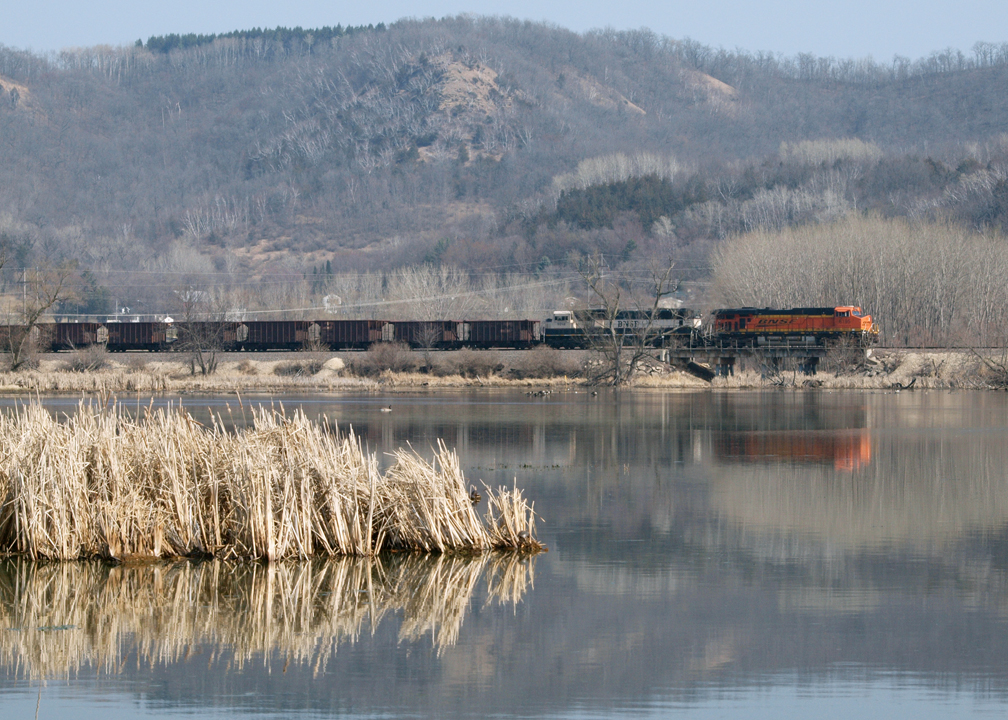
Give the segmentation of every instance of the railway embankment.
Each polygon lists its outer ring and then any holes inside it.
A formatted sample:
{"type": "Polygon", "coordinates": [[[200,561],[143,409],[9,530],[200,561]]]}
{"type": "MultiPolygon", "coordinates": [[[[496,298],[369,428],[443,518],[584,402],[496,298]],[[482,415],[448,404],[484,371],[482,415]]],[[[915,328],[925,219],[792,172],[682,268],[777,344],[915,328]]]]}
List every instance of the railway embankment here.
{"type": "MultiPolygon", "coordinates": [[[[219,357],[214,373],[203,375],[178,354],[110,354],[85,361],[69,353],[40,356],[33,369],[0,373],[0,394],[73,393],[161,394],[351,392],[435,391],[448,388],[495,387],[574,389],[588,385],[582,369],[593,359],[589,352],[540,351],[454,351],[429,354],[414,352],[403,358],[376,358],[367,353],[282,353],[226,354],[219,357]]],[[[787,389],[1008,389],[1008,365],[1002,352],[876,349],[866,357],[825,358],[814,376],[805,375],[796,368],[771,364],[757,357],[739,358],[732,375],[706,381],[680,366],[651,361],[632,379],[633,387],[731,390],[776,388],[787,389]]]]}

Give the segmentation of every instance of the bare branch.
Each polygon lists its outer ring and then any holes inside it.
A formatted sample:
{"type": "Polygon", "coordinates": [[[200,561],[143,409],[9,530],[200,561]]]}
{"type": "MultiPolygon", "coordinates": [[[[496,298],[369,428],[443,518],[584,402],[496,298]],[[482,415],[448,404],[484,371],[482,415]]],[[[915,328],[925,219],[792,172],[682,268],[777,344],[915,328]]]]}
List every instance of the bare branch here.
{"type": "MultiPolygon", "coordinates": [[[[23,288],[23,299],[19,322],[20,326],[16,332],[12,329],[7,338],[8,349],[11,355],[11,370],[21,369],[34,354],[39,332],[38,325],[42,318],[52,307],[73,297],[75,289],[74,282],[77,278],[77,266],[75,262],[68,261],[55,265],[45,265],[30,272],[26,270],[22,274],[23,288]]],[[[7,258],[5,251],[0,263],[7,258]]]]}
{"type": "Polygon", "coordinates": [[[580,273],[591,294],[591,304],[595,306],[581,311],[578,315],[592,349],[596,351],[596,361],[589,370],[588,376],[591,381],[619,386],[627,383],[634,375],[645,356],[664,341],[662,331],[657,324],[662,300],[677,289],[678,283],[673,280],[674,263],[671,259],[664,265],[653,263],[650,269],[650,280],[644,287],[631,276],[613,271],[607,266],[602,255],[597,253],[584,261],[580,273]]]}

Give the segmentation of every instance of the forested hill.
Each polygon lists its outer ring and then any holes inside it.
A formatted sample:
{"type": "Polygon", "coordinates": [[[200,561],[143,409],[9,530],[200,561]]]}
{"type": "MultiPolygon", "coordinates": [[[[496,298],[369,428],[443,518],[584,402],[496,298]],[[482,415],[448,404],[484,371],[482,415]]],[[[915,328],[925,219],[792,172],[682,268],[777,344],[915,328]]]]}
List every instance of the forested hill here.
{"type": "Polygon", "coordinates": [[[95,272],[116,268],[178,270],[209,259],[220,272],[257,272],[279,265],[299,273],[323,266],[364,269],[431,261],[484,270],[526,270],[561,265],[575,253],[598,247],[628,259],[673,239],[684,252],[736,231],[797,223],[866,207],[888,215],[945,214],[972,225],[999,225],[1008,209],[1003,160],[1008,156],[1008,45],[978,45],[968,57],[955,52],[884,63],[722,51],[641,31],[576,33],[545,24],[469,16],[367,27],[244,31],[218,36],[163,36],[123,48],[93,47],[43,57],[0,47],[0,228],[12,249],[8,267],[30,265],[41,258],[72,257],[95,272]]]}

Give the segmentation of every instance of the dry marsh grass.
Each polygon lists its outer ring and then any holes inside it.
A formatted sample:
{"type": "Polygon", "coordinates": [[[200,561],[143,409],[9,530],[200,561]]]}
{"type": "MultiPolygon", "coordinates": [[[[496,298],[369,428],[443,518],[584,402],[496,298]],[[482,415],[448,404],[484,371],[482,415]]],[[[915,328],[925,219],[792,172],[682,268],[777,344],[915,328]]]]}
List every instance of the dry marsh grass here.
{"type": "Polygon", "coordinates": [[[517,489],[487,489],[489,511],[482,518],[474,507],[456,454],[440,443],[430,463],[411,449],[399,449],[389,470],[379,473],[376,455],[365,452],[353,432],[341,434],[334,425],[310,422],[300,410],[292,414],[256,407],[251,428],[228,432],[220,419],[204,426],[180,408],[150,410],[142,420],[133,419],[118,407],[102,408],[82,402],[74,415],[59,423],[35,401],[0,419],[0,552],[49,559],[167,557],[261,558],[270,560],[342,555],[371,556],[387,550],[478,553],[491,549],[537,550],[533,509],[517,489]]]}
{"type": "Polygon", "coordinates": [[[487,553],[477,556],[398,554],[374,558],[349,558],[271,563],[231,563],[224,561],[182,561],[113,565],[104,562],[36,563],[20,557],[0,561],[0,625],[10,631],[0,650],[0,665],[20,676],[37,678],[66,676],[89,668],[93,672],[117,673],[135,650],[137,662],[152,665],[183,661],[198,646],[209,647],[212,658],[240,667],[258,656],[268,663],[277,656],[322,674],[341,643],[355,643],[363,632],[371,632],[388,615],[400,616],[399,639],[404,642],[420,641],[427,635],[438,650],[455,644],[481,578],[486,577],[488,602],[518,603],[532,585],[535,556],[511,553],[487,553]]]}
{"type": "Polygon", "coordinates": [[[282,376],[305,377],[310,377],[315,375],[323,369],[324,361],[320,358],[313,358],[306,360],[290,361],[277,363],[273,370],[274,375],[282,376]]]}

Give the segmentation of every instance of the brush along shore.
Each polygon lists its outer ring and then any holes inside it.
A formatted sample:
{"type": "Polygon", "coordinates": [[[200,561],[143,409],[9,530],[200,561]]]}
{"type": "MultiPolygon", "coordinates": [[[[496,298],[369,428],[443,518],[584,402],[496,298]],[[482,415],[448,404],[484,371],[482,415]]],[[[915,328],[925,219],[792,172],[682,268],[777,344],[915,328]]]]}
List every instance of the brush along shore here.
{"type": "MultiPolygon", "coordinates": [[[[0,373],[0,394],[72,393],[217,394],[265,392],[276,393],[412,390],[475,387],[575,387],[588,385],[583,369],[594,360],[589,351],[561,351],[545,347],[527,351],[454,351],[427,353],[387,349],[354,353],[266,353],[221,355],[213,374],[194,373],[182,354],[104,354],[79,357],[71,353],[41,355],[34,369],[0,373]]],[[[876,349],[867,357],[862,353],[829,355],[821,361],[816,376],[807,376],[787,365],[775,367],[757,357],[739,358],[733,375],[706,382],[677,367],[649,359],[629,384],[635,387],[698,389],[710,387],[728,389],[779,387],[846,389],[900,389],[913,383],[916,388],[1000,389],[1008,387],[1008,363],[1003,352],[939,351],[876,349]]]]}
{"type": "Polygon", "coordinates": [[[866,356],[862,352],[846,357],[829,355],[821,361],[816,376],[806,376],[793,367],[772,367],[756,358],[750,358],[737,366],[733,376],[715,378],[711,384],[715,389],[744,389],[772,387],[802,389],[866,389],[871,390],[950,389],[997,390],[1008,389],[1008,358],[1002,350],[981,352],[960,350],[940,351],[900,349],[875,349],[866,356]]]}
{"type": "Polygon", "coordinates": [[[386,551],[461,552],[478,553],[492,549],[537,550],[533,509],[517,488],[486,488],[486,514],[477,513],[478,492],[467,485],[455,453],[440,443],[430,463],[411,449],[396,451],[392,466],[379,473],[376,454],[366,453],[353,433],[339,434],[335,426],[309,421],[300,410],[290,415],[261,408],[252,409],[253,426],[229,433],[218,420],[204,426],[180,408],[151,410],[138,421],[116,407],[102,409],[82,401],[76,414],[59,423],[35,401],[0,417],[0,552],[61,560],[88,558],[196,557],[277,559],[343,555],[370,556],[386,551]]]}

